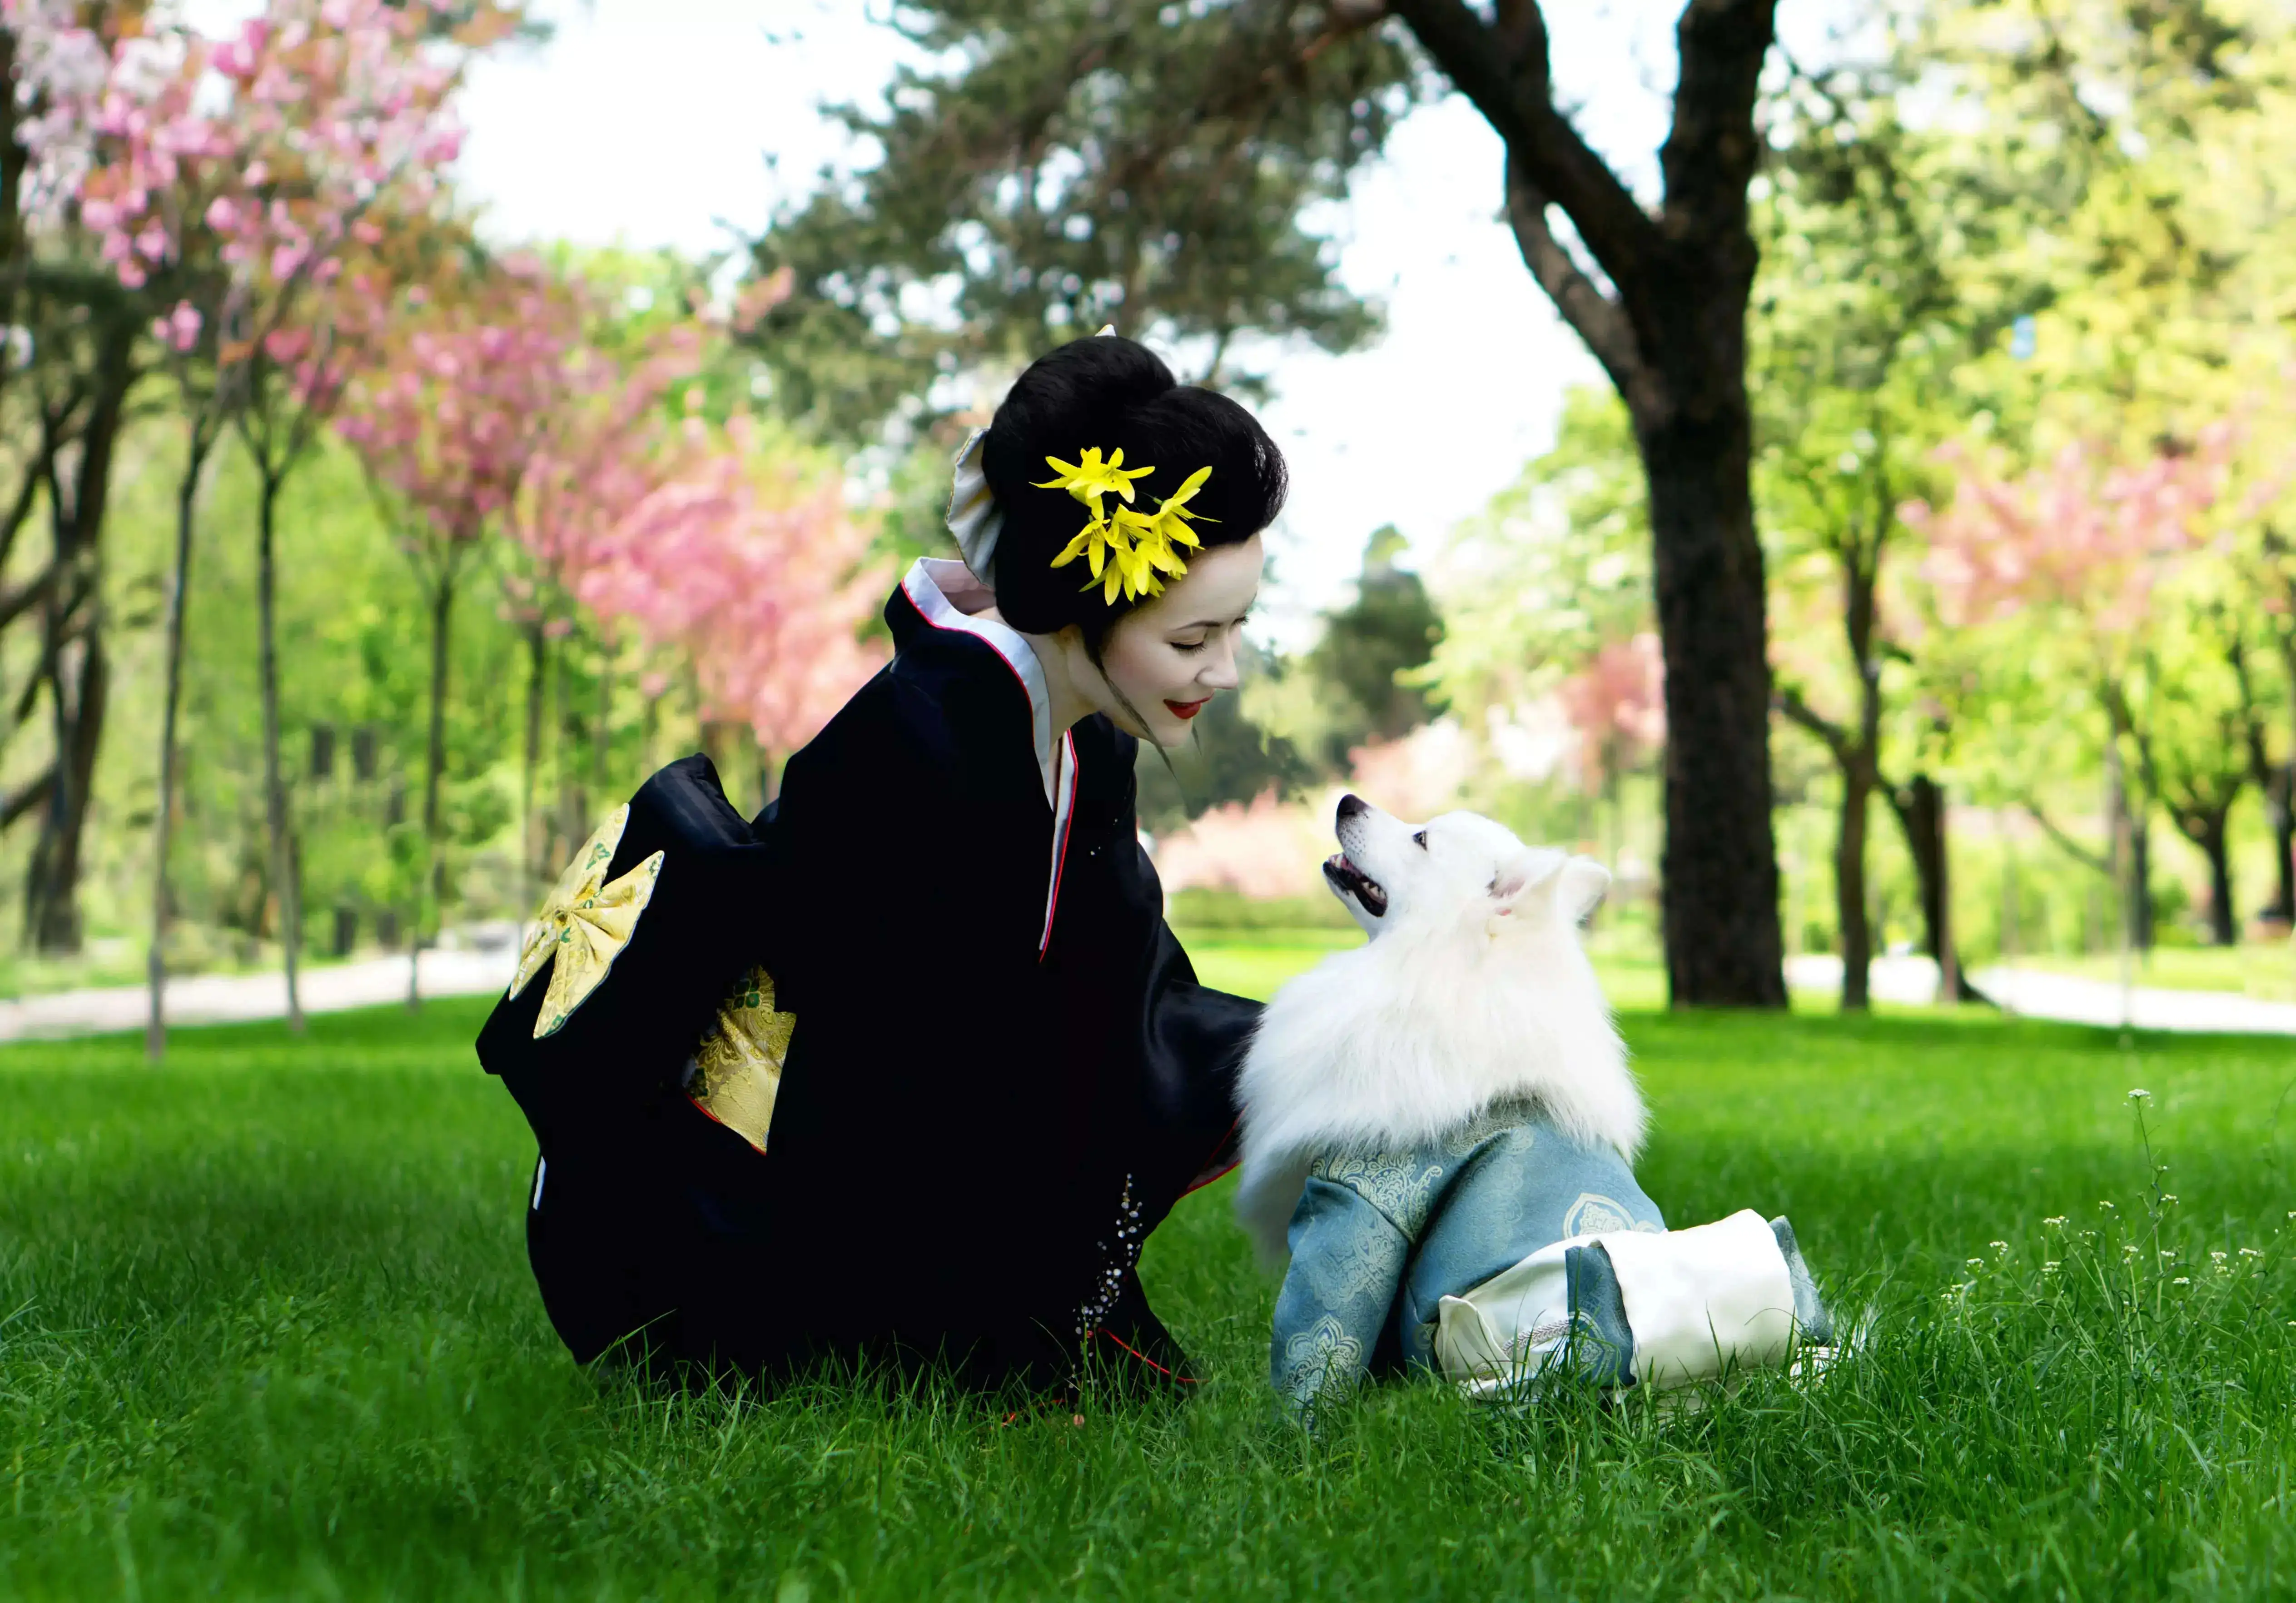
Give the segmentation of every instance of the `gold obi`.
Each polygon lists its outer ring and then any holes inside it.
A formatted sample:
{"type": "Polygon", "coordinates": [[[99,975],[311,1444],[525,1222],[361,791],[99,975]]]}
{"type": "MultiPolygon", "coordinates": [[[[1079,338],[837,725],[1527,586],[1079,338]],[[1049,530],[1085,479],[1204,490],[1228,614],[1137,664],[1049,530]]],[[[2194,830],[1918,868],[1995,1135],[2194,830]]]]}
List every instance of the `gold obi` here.
{"type": "Polygon", "coordinates": [[[775,1098],[796,1022],[794,1015],[775,1010],[775,980],[761,967],[753,967],[721,1003],[716,1022],[697,1044],[684,1085],[689,1099],[708,1115],[738,1133],[761,1154],[766,1151],[775,1098]]]}

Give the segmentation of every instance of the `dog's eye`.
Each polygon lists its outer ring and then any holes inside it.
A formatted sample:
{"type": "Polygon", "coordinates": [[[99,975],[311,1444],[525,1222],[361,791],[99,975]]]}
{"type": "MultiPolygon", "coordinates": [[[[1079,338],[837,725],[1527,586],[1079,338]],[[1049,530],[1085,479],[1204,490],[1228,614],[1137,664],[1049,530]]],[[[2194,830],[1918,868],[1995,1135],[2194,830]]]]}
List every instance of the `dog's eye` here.
{"type": "Polygon", "coordinates": [[[1414,834],[1413,837],[1414,843],[1423,850],[1427,849],[1427,832],[1423,830],[1414,834]]]}

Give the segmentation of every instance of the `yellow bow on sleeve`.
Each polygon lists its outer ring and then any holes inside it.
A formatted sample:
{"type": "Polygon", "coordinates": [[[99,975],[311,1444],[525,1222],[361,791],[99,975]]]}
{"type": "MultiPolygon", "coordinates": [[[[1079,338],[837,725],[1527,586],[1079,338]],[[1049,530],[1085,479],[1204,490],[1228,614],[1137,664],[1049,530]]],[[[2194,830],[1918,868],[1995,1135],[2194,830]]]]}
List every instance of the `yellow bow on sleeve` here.
{"type": "Polygon", "coordinates": [[[655,887],[665,856],[659,850],[611,884],[603,880],[628,820],[627,804],[616,808],[577,855],[544,902],[527,940],[505,999],[514,999],[554,958],[554,967],[532,1033],[537,1040],[555,1033],[604,979],[619,954],[627,946],[655,887]]]}

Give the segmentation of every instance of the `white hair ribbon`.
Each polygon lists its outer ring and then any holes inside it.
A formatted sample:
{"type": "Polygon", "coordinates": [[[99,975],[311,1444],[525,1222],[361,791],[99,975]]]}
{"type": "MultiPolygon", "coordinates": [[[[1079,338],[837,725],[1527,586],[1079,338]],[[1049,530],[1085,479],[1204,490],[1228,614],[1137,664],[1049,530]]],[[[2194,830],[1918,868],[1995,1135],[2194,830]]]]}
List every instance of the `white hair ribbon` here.
{"type": "Polygon", "coordinates": [[[956,538],[966,568],[983,583],[994,588],[993,568],[995,553],[1003,522],[1003,512],[994,498],[981,464],[987,428],[974,428],[955,456],[952,489],[944,523],[956,538]]]}
{"type": "MultiPolygon", "coordinates": [[[[978,426],[970,432],[955,456],[951,495],[945,514],[945,524],[956,539],[966,568],[985,585],[994,588],[994,559],[1004,515],[990,489],[982,465],[982,446],[988,429],[978,426]]],[[[1095,337],[1116,334],[1112,322],[1098,330],[1095,337]]]]}

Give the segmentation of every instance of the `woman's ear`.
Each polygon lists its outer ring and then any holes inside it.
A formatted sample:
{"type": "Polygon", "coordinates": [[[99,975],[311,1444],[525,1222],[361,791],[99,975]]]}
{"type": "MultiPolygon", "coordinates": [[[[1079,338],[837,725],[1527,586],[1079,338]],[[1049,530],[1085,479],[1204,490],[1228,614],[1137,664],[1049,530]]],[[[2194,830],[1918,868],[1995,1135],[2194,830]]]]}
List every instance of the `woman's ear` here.
{"type": "Polygon", "coordinates": [[[1582,925],[1604,898],[1613,875],[1603,864],[1585,856],[1572,856],[1561,867],[1556,898],[1558,907],[1572,925],[1582,925]]]}

